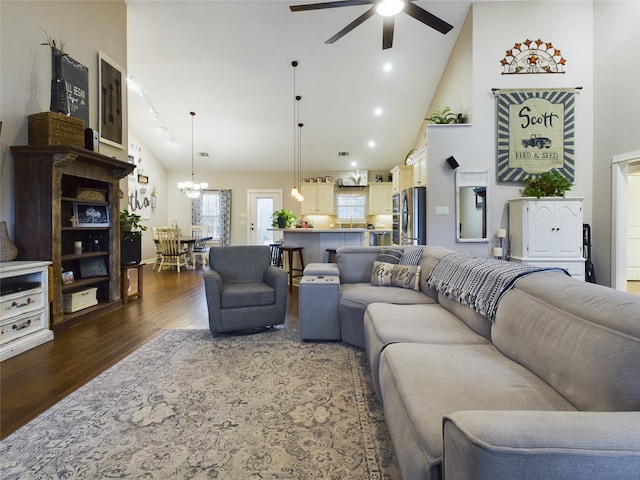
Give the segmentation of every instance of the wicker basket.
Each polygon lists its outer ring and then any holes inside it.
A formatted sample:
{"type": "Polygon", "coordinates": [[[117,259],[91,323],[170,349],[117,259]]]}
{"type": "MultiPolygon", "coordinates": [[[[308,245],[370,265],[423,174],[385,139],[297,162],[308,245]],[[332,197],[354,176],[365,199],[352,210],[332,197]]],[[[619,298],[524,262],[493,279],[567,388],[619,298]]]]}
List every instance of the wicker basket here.
{"type": "Polygon", "coordinates": [[[29,145],[71,145],[84,147],[84,120],[52,112],[43,112],[28,116],[28,141],[29,145]]]}

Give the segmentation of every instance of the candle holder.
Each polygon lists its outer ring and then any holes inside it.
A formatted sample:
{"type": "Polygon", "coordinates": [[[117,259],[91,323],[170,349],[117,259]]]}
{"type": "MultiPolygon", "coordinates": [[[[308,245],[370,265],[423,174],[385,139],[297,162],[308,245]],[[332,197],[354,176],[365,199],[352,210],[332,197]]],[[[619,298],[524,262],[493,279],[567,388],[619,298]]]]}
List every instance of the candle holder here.
{"type": "Polygon", "coordinates": [[[500,259],[504,259],[503,248],[503,242],[506,237],[506,229],[499,228],[496,231],[495,235],[498,240],[498,246],[493,248],[492,249],[492,254],[495,258],[500,259]]]}

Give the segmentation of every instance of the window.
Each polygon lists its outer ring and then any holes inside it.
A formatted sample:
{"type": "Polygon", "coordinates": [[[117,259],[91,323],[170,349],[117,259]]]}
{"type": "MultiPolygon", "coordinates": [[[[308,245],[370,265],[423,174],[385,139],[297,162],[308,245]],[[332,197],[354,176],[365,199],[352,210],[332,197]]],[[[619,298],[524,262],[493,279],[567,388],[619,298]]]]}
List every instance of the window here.
{"type": "Polygon", "coordinates": [[[197,225],[208,225],[211,236],[215,239],[220,239],[222,236],[221,222],[220,191],[204,191],[199,198],[193,201],[192,220],[192,224],[197,225]]]}
{"type": "Polygon", "coordinates": [[[338,223],[366,223],[366,192],[358,190],[351,192],[338,192],[336,196],[338,223]]]}

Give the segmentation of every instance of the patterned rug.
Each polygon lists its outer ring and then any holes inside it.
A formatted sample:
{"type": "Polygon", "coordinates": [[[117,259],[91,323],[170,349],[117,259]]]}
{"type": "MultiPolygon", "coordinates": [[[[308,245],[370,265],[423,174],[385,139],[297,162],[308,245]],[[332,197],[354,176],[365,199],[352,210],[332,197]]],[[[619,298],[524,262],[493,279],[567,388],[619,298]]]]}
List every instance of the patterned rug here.
{"type": "Polygon", "coordinates": [[[380,405],[372,390],[368,363],[364,352],[339,343],[300,343],[296,330],[282,328],[254,335],[213,338],[207,330],[172,330],[166,331],[14,433],[0,442],[0,479],[86,479],[109,478],[140,479],[401,479],[380,405]]]}

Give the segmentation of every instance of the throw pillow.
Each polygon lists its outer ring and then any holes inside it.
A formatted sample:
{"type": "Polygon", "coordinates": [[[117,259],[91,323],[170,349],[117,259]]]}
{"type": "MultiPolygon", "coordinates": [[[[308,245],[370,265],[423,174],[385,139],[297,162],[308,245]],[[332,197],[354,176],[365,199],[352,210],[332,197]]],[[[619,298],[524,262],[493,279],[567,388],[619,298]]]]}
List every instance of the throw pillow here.
{"type": "Polygon", "coordinates": [[[384,262],[374,261],[374,264],[371,277],[371,285],[378,286],[388,286],[404,288],[415,290],[419,290],[420,266],[409,266],[386,263],[384,262]]]}
{"type": "Polygon", "coordinates": [[[422,256],[423,251],[423,247],[417,247],[415,248],[405,248],[399,262],[400,265],[406,265],[417,266],[422,256]]]}
{"type": "Polygon", "coordinates": [[[381,248],[377,257],[376,261],[393,264],[398,264],[403,253],[403,249],[385,248],[381,248]]]}

